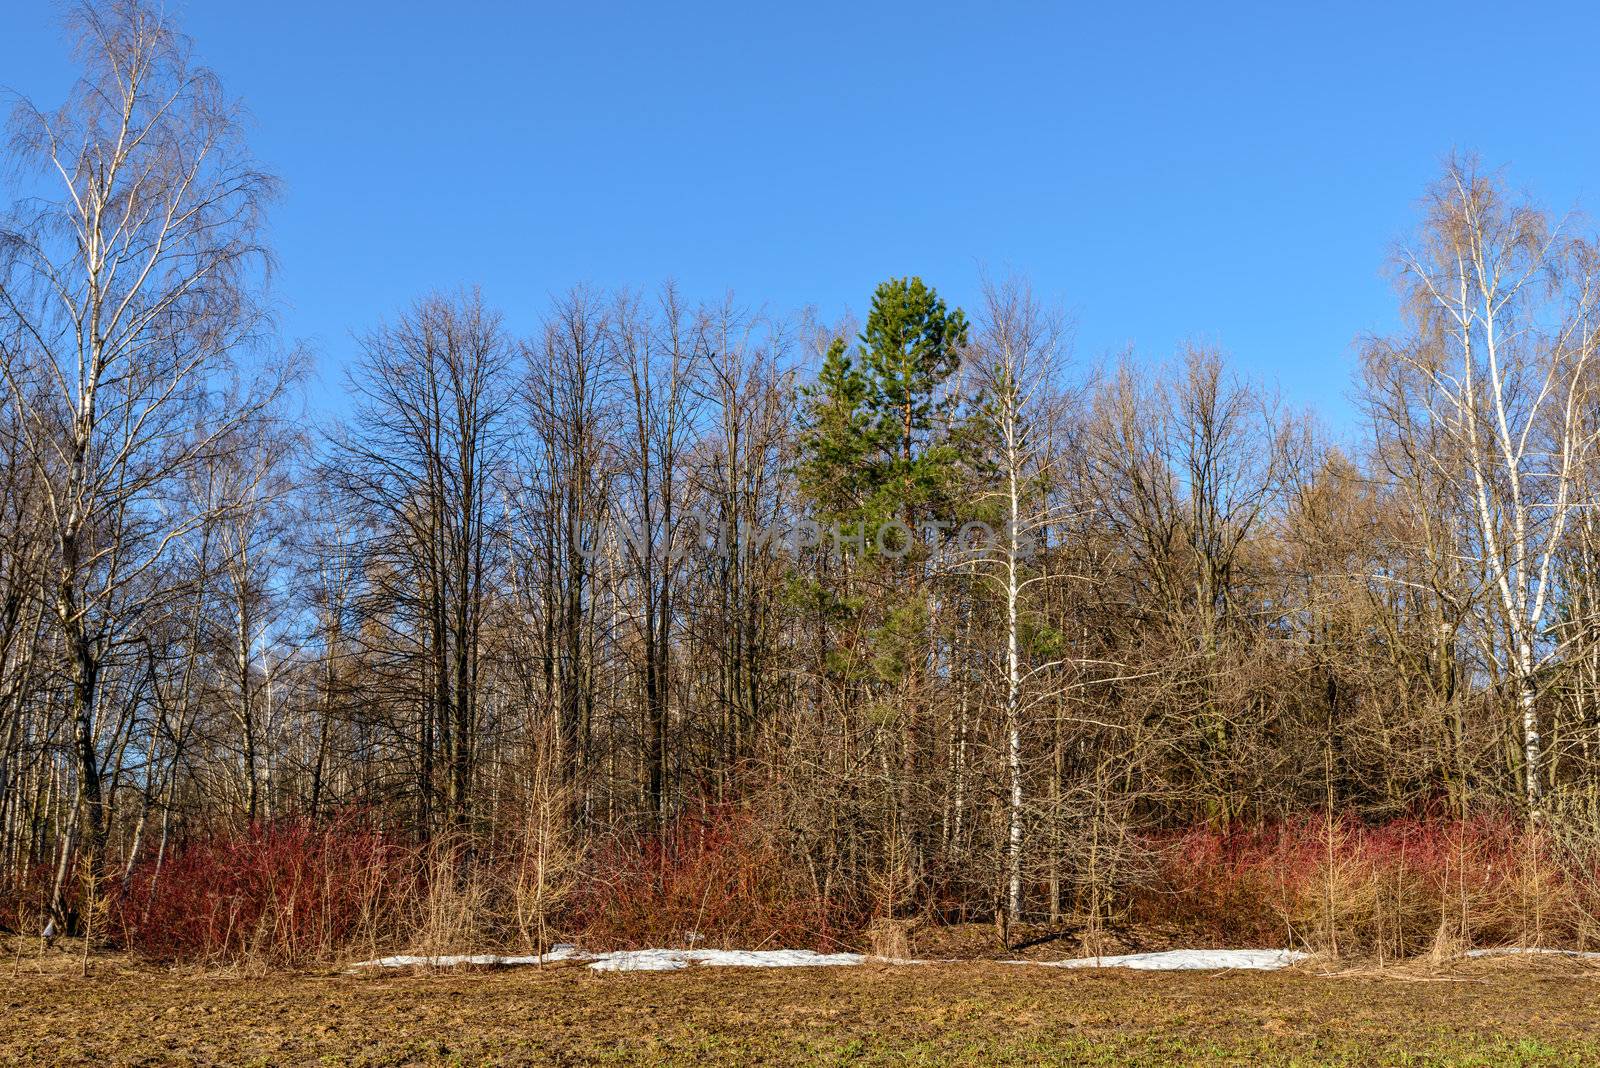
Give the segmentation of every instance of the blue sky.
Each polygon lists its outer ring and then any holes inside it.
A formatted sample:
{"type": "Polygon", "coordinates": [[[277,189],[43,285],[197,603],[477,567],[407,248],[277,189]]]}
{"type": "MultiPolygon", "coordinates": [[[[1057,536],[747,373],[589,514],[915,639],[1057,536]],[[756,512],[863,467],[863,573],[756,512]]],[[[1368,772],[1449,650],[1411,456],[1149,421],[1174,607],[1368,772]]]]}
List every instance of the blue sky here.
{"type": "MultiPolygon", "coordinates": [[[[1354,426],[1348,398],[1357,338],[1394,325],[1385,256],[1415,220],[1417,199],[1451,149],[1471,149],[1554,208],[1592,207],[1600,161],[1593,55],[1600,5],[1548,4],[1530,12],[1502,4],[831,4],[412,3],[189,0],[174,7],[202,56],[255,114],[254,151],[287,186],[273,217],[283,331],[312,345],[321,367],[312,402],[335,409],[352,336],[428,289],[478,283],[518,330],[530,330],[551,294],[574,284],[649,286],[671,276],[692,296],[736,295],[781,314],[814,304],[826,318],[864,306],[875,282],[889,275],[919,273],[957,303],[973,304],[981,270],[1022,272],[1076,315],[1079,357],[1089,362],[1131,344],[1143,359],[1164,359],[1186,337],[1222,345],[1240,369],[1278,384],[1291,404],[1316,408],[1339,431],[1354,426]]],[[[52,4],[7,0],[0,30],[0,83],[54,105],[71,77],[52,4]]]]}

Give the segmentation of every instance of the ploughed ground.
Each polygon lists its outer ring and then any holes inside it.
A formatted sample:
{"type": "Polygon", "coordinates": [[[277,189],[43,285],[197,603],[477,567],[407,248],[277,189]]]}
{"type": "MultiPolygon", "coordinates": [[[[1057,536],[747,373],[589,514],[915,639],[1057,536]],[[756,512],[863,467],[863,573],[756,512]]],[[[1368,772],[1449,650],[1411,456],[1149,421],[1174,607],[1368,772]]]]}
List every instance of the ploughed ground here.
{"type": "Polygon", "coordinates": [[[573,964],[498,970],[380,971],[367,974],[175,970],[118,957],[93,957],[85,980],[76,957],[59,949],[40,959],[30,947],[0,971],[0,1061],[22,1064],[804,1064],[1600,1064],[1600,969],[1532,958],[1379,968],[1314,962],[1276,973],[1148,973],[1031,968],[988,961],[848,968],[762,969],[695,968],[669,973],[601,973],[573,964]]]}

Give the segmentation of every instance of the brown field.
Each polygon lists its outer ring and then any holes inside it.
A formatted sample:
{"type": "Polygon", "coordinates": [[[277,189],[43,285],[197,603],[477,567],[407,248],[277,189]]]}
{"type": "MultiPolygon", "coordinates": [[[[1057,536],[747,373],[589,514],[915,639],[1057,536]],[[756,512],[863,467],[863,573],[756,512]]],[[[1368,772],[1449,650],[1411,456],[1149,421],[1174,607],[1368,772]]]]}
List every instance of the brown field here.
{"type": "Polygon", "coordinates": [[[452,973],[263,975],[168,970],[119,959],[93,960],[89,979],[79,977],[75,960],[60,952],[43,962],[23,956],[7,969],[0,1060],[20,1064],[353,1064],[1140,1064],[1600,1064],[1600,973],[1528,963],[1475,964],[1440,973],[1314,969],[1272,974],[1068,972],[983,963],[792,970],[697,969],[676,973],[601,974],[576,966],[452,973]]]}

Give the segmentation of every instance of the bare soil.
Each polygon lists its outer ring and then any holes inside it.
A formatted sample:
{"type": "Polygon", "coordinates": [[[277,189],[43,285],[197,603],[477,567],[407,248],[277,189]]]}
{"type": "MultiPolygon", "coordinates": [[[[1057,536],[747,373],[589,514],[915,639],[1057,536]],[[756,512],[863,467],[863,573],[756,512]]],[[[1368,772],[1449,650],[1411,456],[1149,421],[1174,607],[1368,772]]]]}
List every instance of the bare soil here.
{"type": "Polygon", "coordinates": [[[173,970],[113,957],[95,958],[85,979],[75,956],[59,951],[43,958],[21,955],[3,967],[0,1061],[18,1064],[201,1065],[608,1064],[1277,1064],[1600,1065],[1600,973],[1557,962],[1470,962],[1442,970],[1311,966],[1279,973],[1159,973],[1067,971],[984,962],[829,969],[694,969],[673,973],[599,973],[574,965],[483,971],[281,974],[173,970]]]}

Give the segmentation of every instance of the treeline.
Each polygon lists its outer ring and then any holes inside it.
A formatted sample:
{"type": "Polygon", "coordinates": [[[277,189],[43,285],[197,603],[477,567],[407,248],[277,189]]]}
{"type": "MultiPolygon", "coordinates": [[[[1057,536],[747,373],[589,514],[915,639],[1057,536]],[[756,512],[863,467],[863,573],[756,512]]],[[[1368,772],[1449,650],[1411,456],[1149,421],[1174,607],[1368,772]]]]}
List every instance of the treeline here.
{"type": "Polygon", "coordinates": [[[248,152],[236,107],[159,9],[126,0],[73,9],[84,77],[61,110],[19,106],[5,163],[22,177],[0,243],[0,869],[12,914],[71,916],[88,893],[112,893],[198,837],[294,818],[319,823],[355,812],[383,833],[477,850],[510,840],[567,855],[655,841],[684,817],[737,807],[819,898],[862,916],[1097,916],[1144,875],[1152,833],[1250,827],[1311,812],[1442,818],[1508,810],[1577,835],[1600,815],[1596,635],[1600,409],[1595,236],[1526,202],[1470,161],[1450,161],[1393,262],[1405,332],[1361,343],[1362,443],[1347,448],[1198,345],[1169,360],[1074,361],[1069,322],[1019,281],[994,282],[964,310],[914,276],[880,284],[861,323],[781,319],[732,298],[700,304],[676,290],[572,290],[543,309],[541,328],[518,338],[476,291],[444,288],[367,330],[347,368],[349,418],[313,431],[296,413],[305,359],[281,343],[267,314],[265,216],[275,184],[248,152]]]}

